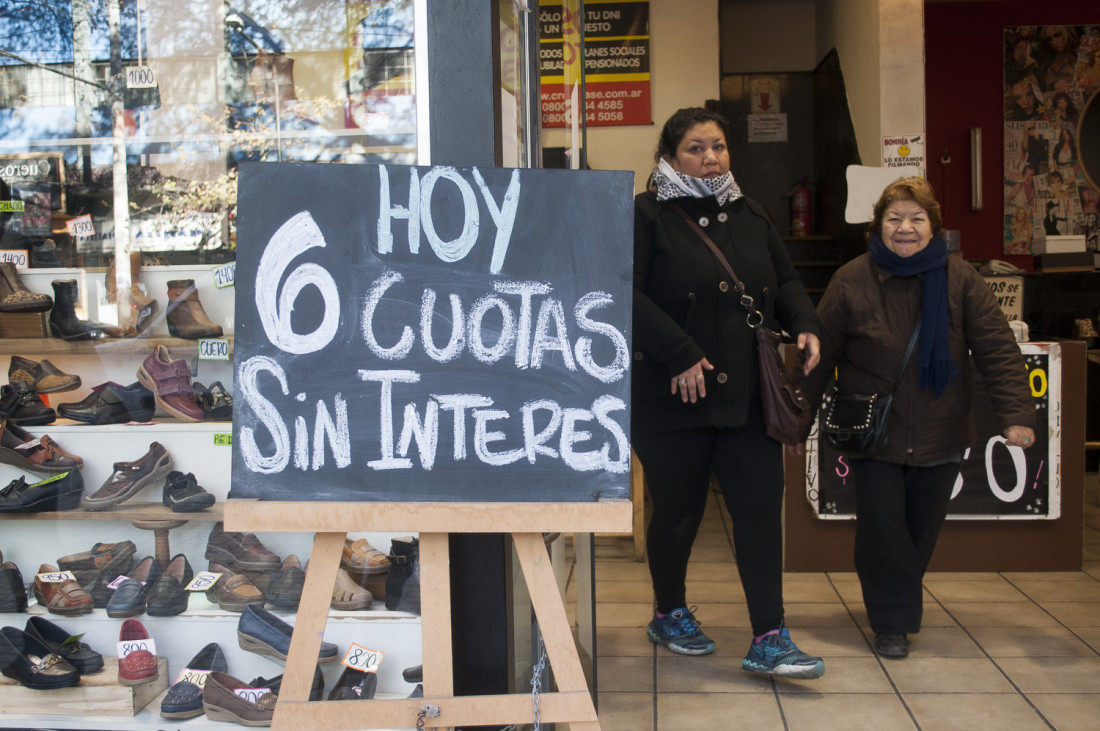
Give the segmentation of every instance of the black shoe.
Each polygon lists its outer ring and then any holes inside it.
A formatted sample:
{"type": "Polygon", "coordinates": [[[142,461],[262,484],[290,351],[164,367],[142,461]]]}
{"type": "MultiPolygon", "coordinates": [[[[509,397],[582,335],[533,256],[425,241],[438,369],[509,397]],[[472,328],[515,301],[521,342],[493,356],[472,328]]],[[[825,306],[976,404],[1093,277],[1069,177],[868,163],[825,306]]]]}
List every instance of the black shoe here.
{"type": "Polygon", "coordinates": [[[181,553],[174,556],[149,592],[146,611],[149,616],[176,616],[188,608],[189,592],[184,589],[194,577],[194,572],[185,555],[181,553]]]}
{"type": "Polygon", "coordinates": [[[215,502],[215,496],[198,485],[195,476],[191,473],[184,474],[178,471],[171,471],[168,476],[163,488],[162,499],[163,504],[174,512],[188,513],[201,511],[210,508],[215,502]]]}
{"type": "Polygon", "coordinates": [[[347,700],[374,699],[377,687],[377,675],[373,672],[366,672],[345,667],[328,696],[328,700],[347,700]]]}
{"type": "Polygon", "coordinates": [[[59,260],[56,255],[56,245],[54,239],[46,238],[47,239],[34,240],[29,247],[29,262],[31,268],[59,268],[64,266],[59,260]]]}
{"type": "Polygon", "coordinates": [[[81,401],[61,404],[57,409],[61,417],[95,425],[114,424],[132,422],[147,422],[152,420],[156,407],[154,394],[137,382],[125,387],[113,382],[108,382],[92,388],[92,393],[81,401]]]}
{"type": "Polygon", "coordinates": [[[106,611],[107,615],[112,618],[125,618],[138,616],[146,611],[147,601],[150,592],[155,585],[162,572],[155,558],[150,556],[140,561],[127,577],[117,588],[107,604],[106,611]]]}
{"type": "Polygon", "coordinates": [[[202,383],[192,382],[196,400],[203,410],[205,420],[214,421],[231,421],[233,398],[229,391],[219,381],[214,383],[207,389],[202,383]]]}
{"type": "Polygon", "coordinates": [[[44,690],[74,686],[79,683],[80,676],[75,667],[55,654],[40,641],[15,627],[5,626],[0,631],[0,665],[3,675],[17,680],[26,687],[37,690],[44,690]]]}
{"type": "Polygon", "coordinates": [[[93,598],[95,609],[106,609],[116,589],[111,586],[119,576],[127,576],[135,567],[137,562],[133,558],[129,558],[127,562],[116,567],[108,567],[98,573],[92,575],[90,579],[82,582],[83,587],[93,598]]]}
{"type": "Polygon", "coordinates": [[[409,683],[423,683],[423,666],[421,665],[412,666],[404,669],[402,672],[402,676],[405,681],[409,683]]]}
{"type": "MultiPolygon", "coordinates": [[[[160,714],[163,718],[182,719],[196,717],[203,714],[203,690],[196,683],[189,680],[181,680],[171,686],[161,701],[160,714]]],[[[184,667],[189,670],[227,673],[227,664],[223,651],[217,643],[209,643],[184,667]]]]}
{"type": "Polygon", "coordinates": [[[77,283],[75,279],[69,280],[54,280],[52,284],[54,291],[54,304],[50,312],[48,323],[51,335],[67,340],[101,339],[108,336],[103,325],[78,319],[75,313],[75,305],[79,301],[77,283]]]}
{"type": "Polygon", "coordinates": [[[4,562],[0,552],[0,613],[11,613],[24,612],[28,605],[27,586],[18,567],[12,562],[4,562]]]}
{"type": "Polygon", "coordinates": [[[416,537],[395,538],[391,542],[391,552],[387,557],[392,565],[386,579],[385,606],[392,611],[406,611],[420,614],[420,590],[419,543],[416,537]]]}
{"type": "Polygon", "coordinates": [[[55,410],[47,406],[41,399],[36,391],[20,381],[15,381],[0,387],[0,413],[14,423],[21,426],[28,426],[49,424],[55,422],[57,415],[55,410]]]}
{"type": "Polygon", "coordinates": [[[893,659],[901,659],[907,657],[909,653],[909,642],[906,634],[896,633],[876,633],[874,640],[874,650],[880,656],[893,659]]]}
{"type": "Polygon", "coordinates": [[[82,675],[98,672],[104,668],[103,656],[85,643],[75,639],[73,634],[43,617],[35,616],[28,619],[25,629],[25,633],[33,637],[70,664],[82,675]]]}
{"type": "Polygon", "coordinates": [[[282,566],[271,581],[267,589],[263,589],[270,604],[278,607],[296,610],[299,606],[304,584],[304,573],[300,561],[296,555],[292,554],[283,561],[282,566]]]}
{"type": "Polygon", "coordinates": [[[35,513],[66,510],[72,510],[79,506],[83,494],[84,484],[80,469],[72,469],[29,485],[23,476],[13,481],[0,491],[0,513],[35,513]]]}
{"type": "MultiPolygon", "coordinates": [[[[283,675],[279,675],[271,678],[258,677],[251,680],[248,684],[250,688],[267,688],[274,694],[279,695],[283,675]]],[[[315,673],[309,697],[309,701],[317,701],[322,700],[324,693],[324,678],[319,666],[315,667],[315,673]]]]}

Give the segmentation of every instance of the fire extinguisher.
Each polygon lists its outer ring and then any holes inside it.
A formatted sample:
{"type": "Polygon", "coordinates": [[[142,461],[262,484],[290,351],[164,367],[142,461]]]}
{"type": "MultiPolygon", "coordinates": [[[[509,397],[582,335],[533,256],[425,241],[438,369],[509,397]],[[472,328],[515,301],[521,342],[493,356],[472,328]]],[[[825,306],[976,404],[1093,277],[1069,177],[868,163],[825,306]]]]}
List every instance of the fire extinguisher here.
{"type": "Polygon", "coordinates": [[[812,209],[812,193],[807,183],[807,179],[803,177],[799,181],[798,187],[794,190],[789,199],[791,235],[797,237],[812,235],[813,214],[812,209]]]}

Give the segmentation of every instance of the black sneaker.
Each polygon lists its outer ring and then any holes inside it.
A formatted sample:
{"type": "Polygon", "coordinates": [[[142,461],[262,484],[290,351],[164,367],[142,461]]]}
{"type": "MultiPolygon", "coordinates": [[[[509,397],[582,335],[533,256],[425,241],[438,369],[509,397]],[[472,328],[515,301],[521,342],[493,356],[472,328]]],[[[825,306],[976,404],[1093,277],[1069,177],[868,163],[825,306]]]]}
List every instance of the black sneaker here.
{"type": "Polygon", "coordinates": [[[191,473],[184,474],[178,471],[171,471],[168,476],[164,485],[162,501],[165,506],[176,512],[197,512],[210,508],[215,502],[215,496],[198,485],[195,476],[191,473]]]}

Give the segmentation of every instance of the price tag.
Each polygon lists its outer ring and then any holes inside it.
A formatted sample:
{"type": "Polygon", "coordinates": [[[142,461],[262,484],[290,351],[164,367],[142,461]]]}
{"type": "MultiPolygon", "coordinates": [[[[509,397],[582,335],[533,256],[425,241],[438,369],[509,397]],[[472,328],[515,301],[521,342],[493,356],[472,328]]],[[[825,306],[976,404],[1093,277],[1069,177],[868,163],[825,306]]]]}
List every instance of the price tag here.
{"type": "Polygon", "coordinates": [[[0,263],[13,263],[16,269],[26,269],[28,266],[28,251],[24,249],[0,249],[0,263]]]}
{"type": "Polygon", "coordinates": [[[188,591],[207,591],[216,584],[222,573],[218,572],[213,572],[206,571],[199,572],[185,588],[188,591]]]}
{"type": "Polygon", "coordinates": [[[121,641],[117,642],[117,655],[120,660],[137,651],[145,650],[155,656],[156,652],[155,641],[151,638],[146,638],[137,640],[121,641]]]}
{"type": "Polygon", "coordinates": [[[75,577],[71,571],[59,571],[55,572],[40,573],[36,575],[36,579],[45,583],[59,583],[70,580],[75,580],[75,577]]]}
{"type": "Polygon", "coordinates": [[[214,283],[217,288],[222,288],[235,285],[235,277],[236,261],[213,268],[212,271],[214,283]]]}
{"type": "Polygon", "coordinates": [[[79,633],[81,634],[69,636],[60,646],[62,648],[69,647],[67,646],[75,645],[80,642],[85,633],[79,633]]]}
{"type": "MultiPolygon", "coordinates": [[[[125,575],[119,575],[112,581],[108,584],[108,588],[113,590],[117,590],[121,585],[128,577],[125,575]]],[[[140,582],[144,585],[145,582],[140,582]]]]}
{"type": "Polygon", "coordinates": [[[149,66],[134,66],[126,68],[126,88],[155,88],[157,85],[156,74],[153,68],[149,66]]]}
{"type": "Polygon", "coordinates": [[[21,200],[0,200],[0,213],[21,213],[25,212],[25,203],[21,200]]]}
{"type": "Polygon", "coordinates": [[[238,688],[234,690],[234,694],[238,697],[243,699],[248,702],[254,704],[264,695],[271,692],[269,688],[238,688]]]}
{"type": "Polygon", "coordinates": [[[218,433],[213,435],[215,446],[232,446],[233,439],[232,438],[232,434],[228,433],[218,433]]]}
{"type": "Polygon", "coordinates": [[[352,642],[341,663],[349,668],[364,672],[377,672],[385,653],[381,651],[372,650],[352,642]]]}
{"type": "Polygon", "coordinates": [[[66,221],[66,227],[70,236],[75,237],[91,237],[95,235],[95,231],[90,214],[86,214],[66,221]]]}
{"type": "Polygon", "coordinates": [[[181,670],[173,684],[184,682],[189,682],[201,688],[205,686],[207,677],[210,671],[197,669],[185,668],[181,670]]]}
{"type": "Polygon", "coordinates": [[[216,338],[202,338],[198,340],[198,356],[200,360],[213,360],[226,361],[230,360],[229,343],[228,339],[216,338]]]}

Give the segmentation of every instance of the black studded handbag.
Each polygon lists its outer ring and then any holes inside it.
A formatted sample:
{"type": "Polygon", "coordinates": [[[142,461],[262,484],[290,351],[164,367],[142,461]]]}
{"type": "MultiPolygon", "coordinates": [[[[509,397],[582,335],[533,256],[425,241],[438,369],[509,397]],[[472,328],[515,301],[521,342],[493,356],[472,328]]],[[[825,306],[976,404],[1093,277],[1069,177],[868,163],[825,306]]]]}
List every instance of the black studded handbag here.
{"type": "Polygon", "coordinates": [[[821,407],[819,432],[822,438],[839,451],[856,457],[870,457],[880,452],[887,446],[889,439],[889,422],[894,394],[917,343],[921,323],[919,317],[898,370],[890,393],[885,395],[877,394],[837,394],[835,377],[831,380],[821,407]]]}

